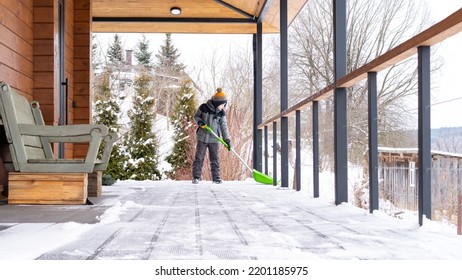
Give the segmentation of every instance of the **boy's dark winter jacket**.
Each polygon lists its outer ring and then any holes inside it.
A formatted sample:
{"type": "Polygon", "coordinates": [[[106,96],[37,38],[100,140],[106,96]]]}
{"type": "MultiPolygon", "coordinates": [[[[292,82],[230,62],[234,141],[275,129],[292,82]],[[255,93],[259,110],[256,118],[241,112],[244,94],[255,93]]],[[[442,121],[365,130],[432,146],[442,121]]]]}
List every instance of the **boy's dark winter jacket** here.
{"type": "MultiPolygon", "coordinates": [[[[194,115],[195,122],[199,124],[201,122],[207,124],[216,134],[224,139],[230,139],[229,134],[227,123],[226,114],[224,110],[217,112],[216,108],[213,104],[212,100],[208,100],[207,102],[200,105],[199,108],[194,115]]],[[[219,141],[214,137],[203,129],[199,127],[197,131],[197,141],[201,141],[207,143],[218,143],[219,141]]]]}

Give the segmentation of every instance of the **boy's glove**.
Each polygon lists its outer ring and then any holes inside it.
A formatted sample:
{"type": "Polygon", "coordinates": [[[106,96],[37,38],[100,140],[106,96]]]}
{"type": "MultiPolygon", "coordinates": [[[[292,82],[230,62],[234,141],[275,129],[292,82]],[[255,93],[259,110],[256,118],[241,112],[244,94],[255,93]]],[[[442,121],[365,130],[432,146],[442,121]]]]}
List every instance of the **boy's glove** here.
{"type": "Polygon", "coordinates": [[[206,125],[206,123],[201,120],[200,121],[199,119],[198,124],[201,128],[204,128],[206,125]]]}
{"type": "Polygon", "coordinates": [[[231,143],[230,139],[226,139],[224,140],[228,147],[228,150],[231,151],[231,143]]]}

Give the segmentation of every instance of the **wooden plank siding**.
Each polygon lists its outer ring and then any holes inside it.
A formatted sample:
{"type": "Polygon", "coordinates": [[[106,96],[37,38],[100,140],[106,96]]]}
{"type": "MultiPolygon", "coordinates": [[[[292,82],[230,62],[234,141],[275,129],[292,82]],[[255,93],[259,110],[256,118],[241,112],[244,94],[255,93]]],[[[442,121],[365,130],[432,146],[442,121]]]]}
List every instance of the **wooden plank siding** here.
{"type": "MultiPolygon", "coordinates": [[[[0,5],[0,81],[8,82],[17,92],[27,97],[29,100],[32,99],[33,79],[33,0],[1,0],[0,5]]],[[[13,170],[12,161],[3,127],[0,127],[0,145],[0,198],[8,196],[8,172],[13,170]]]]}
{"type": "Polygon", "coordinates": [[[59,58],[54,55],[58,53],[57,44],[55,41],[57,30],[57,8],[54,0],[42,0],[40,1],[34,1],[34,88],[33,99],[38,101],[44,113],[44,119],[46,124],[53,125],[57,125],[57,109],[54,104],[57,104],[58,89],[56,88],[59,73],[57,67],[59,58]]]}
{"type": "MultiPolygon", "coordinates": [[[[263,33],[279,33],[279,14],[280,8],[279,1],[241,0],[214,1],[210,0],[190,0],[186,1],[170,0],[139,0],[135,1],[115,0],[92,0],[94,22],[92,26],[93,32],[117,33],[186,33],[191,34],[198,33],[221,34],[256,34],[256,23],[265,5],[265,12],[262,18],[263,33]],[[171,15],[170,8],[174,6],[180,7],[182,11],[180,15],[171,15]]],[[[289,25],[308,0],[289,0],[288,5],[288,22],[289,25]]]]}
{"type": "MultiPolygon", "coordinates": [[[[0,33],[2,37],[0,41],[0,80],[6,82],[19,93],[26,96],[28,100],[37,100],[40,104],[46,125],[58,125],[59,110],[58,98],[60,82],[59,77],[58,7],[58,0],[1,0],[0,5],[0,33]]],[[[91,43],[91,0],[65,0],[65,24],[64,53],[65,59],[64,66],[65,76],[69,82],[69,124],[86,124],[91,123],[91,106],[90,89],[91,65],[90,61],[91,43]]],[[[66,145],[65,156],[86,155],[87,145],[66,145]]]]}
{"type": "MultiPolygon", "coordinates": [[[[77,1],[71,0],[65,0],[65,7],[64,69],[64,75],[68,80],[68,91],[69,97],[68,110],[69,124],[87,124],[91,122],[90,78],[90,6],[90,0],[77,1]]],[[[41,62],[41,66],[35,67],[34,99],[40,102],[46,124],[58,125],[58,119],[59,70],[57,66],[60,58],[54,54],[58,51],[58,42],[54,41],[58,28],[58,12],[57,1],[51,0],[40,0],[34,5],[34,13],[38,15],[34,21],[42,26],[34,29],[36,34],[35,38],[36,46],[33,58],[41,62]]],[[[88,148],[86,144],[80,144],[76,145],[66,144],[65,149],[65,157],[84,157],[88,148]]]]}
{"type": "Polygon", "coordinates": [[[33,86],[33,26],[32,22],[33,18],[32,7],[33,0],[25,0],[21,1],[11,0],[5,0],[0,2],[0,33],[2,37],[0,41],[0,80],[6,81],[20,93],[27,96],[30,100],[33,86]]]}
{"type": "MultiPolygon", "coordinates": [[[[74,17],[74,44],[73,48],[74,52],[73,67],[74,65],[73,97],[73,101],[75,108],[69,103],[69,107],[73,115],[73,124],[87,124],[92,122],[91,109],[90,83],[91,73],[91,25],[90,21],[91,17],[91,0],[79,0],[74,3],[75,14],[74,17]]],[[[82,144],[74,144],[74,157],[84,158],[87,153],[88,145],[82,144]]]]}
{"type": "MultiPolygon", "coordinates": [[[[73,113],[72,102],[74,94],[74,33],[74,0],[64,0],[65,16],[65,47],[64,78],[68,79],[68,91],[69,97],[68,110],[68,123],[73,125],[73,113]]],[[[74,145],[69,143],[65,145],[65,149],[64,156],[67,158],[72,158],[74,154],[74,145]]]]}

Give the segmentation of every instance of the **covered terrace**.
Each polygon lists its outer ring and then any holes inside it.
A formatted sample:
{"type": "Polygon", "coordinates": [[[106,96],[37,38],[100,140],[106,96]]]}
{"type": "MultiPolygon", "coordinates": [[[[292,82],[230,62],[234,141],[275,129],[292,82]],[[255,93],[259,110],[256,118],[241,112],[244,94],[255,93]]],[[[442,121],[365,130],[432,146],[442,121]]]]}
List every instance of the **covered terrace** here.
{"type": "MultiPolygon", "coordinates": [[[[120,182],[104,189],[101,198],[91,198],[93,205],[64,206],[60,205],[44,206],[2,205],[0,211],[0,251],[11,258],[28,259],[291,259],[449,259],[461,259],[461,239],[440,231],[407,225],[390,217],[378,217],[347,204],[347,161],[346,88],[367,77],[369,85],[369,132],[370,170],[377,170],[377,148],[376,73],[386,67],[417,53],[419,58],[419,155],[421,159],[419,186],[419,224],[431,216],[430,189],[430,135],[429,116],[430,82],[429,77],[430,47],[462,30],[462,9],[388,52],[350,73],[346,73],[346,0],[334,0],[335,76],[333,83],[321,91],[308,93],[306,99],[288,107],[287,27],[307,1],[269,0],[265,1],[251,0],[216,1],[198,0],[180,1],[168,0],[150,1],[146,0],[130,1],[109,0],[75,1],[75,11],[76,32],[90,23],[92,32],[121,32],[241,33],[253,35],[255,65],[253,166],[258,170],[269,172],[263,156],[263,147],[269,142],[265,136],[270,125],[280,133],[282,162],[274,165],[282,174],[280,187],[258,185],[251,182],[227,182],[221,186],[202,184],[195,187],[188,182],[120,182]],[[295,113],[299,132],[301,108],[313,106],[313,135],[317,135],[317,103],[326,98],[335,98],[335,203],[314,199],[309,200],[303,193],[288,191],[288,117],[295,113]],[[279,114],[262,120],[262,34],[280,32],[281,45],[281,109],[279,114]]],[[[378,209],[377,174],[370,171],[370,212],[378,209]]],[[[319,189],[317,140],[314,136],[314,193],[316,198],[319,189]]],[[[32,89],[41,88],[39,82],[32,81],[22,88],[19,77],[12,85],[24,94],[32,95],[32,89]]],[[[88,84],[89,70],[80,76],[77,67],[88,66],[88,56],[76,63],[75,77],[86,78],[83,83],[88,84]]],[[[79,107],[86,97],[77,100],[72,116],[89,114],[89,108],[79,107]]],[[[38,1],[20,1],[28,3],[27,10],[41,11],[38,1]]],[[[41,48],[53,56],[53,44],[43,47],[39,42],[30,49],[41,48]]],[[[3,70],[7,66],[12,69],[16,64],[0,56],[3,70]]],[[[90,53],[90,43],[80,49],[76,38],[73,48],[90,53]]],[[[13,69],[6,76],[13,78],[21,69],[13,69]]],[[[297,168],[299,168],[300,148],[297,141],[297,168]]],[[[91,33],[80,33],[89,42],[91,33]]],[[[36,70],[30,62],[29,77],[36,70]]],[[[75,93],[89,92],[88,88],[79,91],[76,85],[75,93]]],[[[40,57],[33,63],[39,63],[46,58],[40,57]]],[[[37,26],[43,27],[36,15],[37,26]]],[[[56,103],[49,112],[57,111],[56,103]]],[[[300,188],[299,176],[296,184],[300,188]]]]}
{"type": "MultiPolygon", "coordinates": [[[[301,109],[313,105],[313,135],[318,135],[317,114],[317,102],[327,98],[333,98],[335,105],[335,204],[339,205],[348,201],[347,145],[346,88],[366,78],[369,85],[369,170],[377,170],[377,150],[376,73],[417,53],[419,61],[419,156],[420,160],[419,187],[419,222],[422,226],[424,216],[431,217],[430,112],[430,47],[462,31],[462,9],[359,68],[348,74],[346,69],[346,0],[332,0],[334,4],[334,82],[319,92],[307,93],[306,99],[290,107],[288,103],[288,27],[307,0],[284,0],[248,1],[240,0],[218,1],[196,0],[182,1],[166,0],[154,1],[142,0],[136,1],[106,0],[58,1],[61,6],[52,1],[24,1],[9,1],[1,4],[1,27],[7,39],[1,41],[0,80],[10,81],[11,86],[30,99],[38,99],[43,105],[46,123],[59,124],[63,114],[69,123],[87,123],[91,122],[90,74],[91,32],[124,32],[252,34],[254,42],[254,73],[253,168],[266,172],[269,168],[263,155],[263,147],[267,147],[267,129],[271,125],[281,145],[281,188],[288,188],[289,149],[288,138],[288,117],[295,113],[297,130],[300,131],[300,119],[301,109]],[[281,59],[280,112],[263,121],[262,112],[262,37],[264,33],[280,33],[281,59]],[[58,27],[60,22],[67,28],[60,33],[58,27]],[[58,18],[58,9],[63,12],[64,18],[58,18]],[[69,82],[64,77],[70,75],[69,82]]],[[[378,180],[376,172],[370,172],[370,211],[378,209],[378,180]]],[[[318,139],[313,137],[314,194],[316,198],[319,188],[318,139]]],[[[80,155],[78,145],[63,150],[63,156],[80,155]]],[[[296,136],[296,168],[300,169],[300,138],[296,136]]],[[[297,172],[297,187],[299,190],[301,173],[297,172]]]]}
{"type": "MultiPolygon", "coordinates": [[[[295,114],[296,132],[296,157],[295,161],[296,187],[300,191],[301,183],[301,150],[300,146],[301,110],[312,105],[313,165],[313,192],[315,197],[319,197],[319,147],[318,102],[332,97],[335,105],[334,119],[335,153],[335,201],[337,205],[348,201],[348,189],[347,94],[347,88],[367,78],[368,83],[369,153],[369,170],[378,170],[377,149],[377,73],[416,54],[418,58],[418,120],[419,170],[419,225],[424,216],[431,217],[431,160],[430,143],[431,139],[430,114],[430,47],[462,31],[462,8],[448,17],[350,73],[347,72],[346,36],[346,0],[333,0],[334,50],[334,82],[317,92],[308,92],[305,99],[289,107],[288,100],[288,27],[305,3],[305,0],[230,1],[206,1],[198,0],[185,2],[171,1],[158,1],[154,8],[143,1],[128,3],[121,1],[100,0],[93,2],[93,32],[150,32],[195,33],[232,33],[253,34],[254,42],[254,92],[253,167],[268,174],[268,152],[264,159],[262,150],[268,151],[268,126],[273,128],[273,152],[275,156],[279,141],[281,149],[281,163],[273,162],[273,174],[277,174],[279,166],[281,188],[289,188],[289,154],[288,117],[295,114]],[[263,120],[262,115],[262,34],[280,32],[280,113],[263,120]],[[174,15],[172,8],[180,14],[174,15]]],[[[379,199],[378,188],[379,180],[377,172],[370,172],[369,185],[369,202],[370,212],[378,208],[379,199]]],[[[279,178],[274,178],[275,185],[279,178]]]]}

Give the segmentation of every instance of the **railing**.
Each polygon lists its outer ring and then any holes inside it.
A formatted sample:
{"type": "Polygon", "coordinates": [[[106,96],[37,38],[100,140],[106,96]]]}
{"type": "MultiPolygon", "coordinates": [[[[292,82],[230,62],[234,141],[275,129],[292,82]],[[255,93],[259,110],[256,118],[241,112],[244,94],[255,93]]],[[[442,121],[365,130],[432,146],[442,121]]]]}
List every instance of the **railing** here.
{"type": "MultiPolygon", "coordinates": [[[[386,68],[404,60],[418,53],[419,63],[419,146],[420,169],[426,171],[419,174],[419,186],[415,186],[419,189],[419,222],[422,226],[422,215],[431,216],[430,204],[431,190],[430,174],[431,166],[430,143],[430,66],[430,56],[429,47],[434,45],[462,31],[462,8],[448,17],[373,60],[359,68],[339,78],[335,82],[276,115],[262,122],[257,128],[264,129],[264,142],[263,147],[268,147],[268,126],[273,125],[273,148],[277,146],[277,122],[282,122],[281,135],[284,135],[284,119],[294,114],[296,119],[296,158],[295,173],[300,175],[300,110],[307,107],[312,106],[313,120],[313,185],[315,198],[319,193],[319,170],[318,137],[318,102],[334,95],[334,99],[342,96],[345,91],[338,91],[340,95],[335,94],[337,90],[352,86],[364,79],[368,79],[369,106],[368,110],[369,120],[369,170],[378,170],[377,153],[377,88],[376,73],[386,68]]],[[[378,208],[379,186],[377,172],[370,172],[370,212],[378,208]]],[[[340,131],[340,144],[337,143],[337,133],[336,137],[336,145],[341,145],[340,152],[346,153],[347,145],[341,141],[346,142],[346,131],[340,131]]],[[[336,119],[335,127],[336,132],[344,128],[338,128],[347,120],[341,120],[338,124],[336,119]]],[[[296,177],[297,190],[300,188],[300,178],[296,177]]],[[[336,194],[339,190],[338,184],[347,184],[342,182],[336,182],[336,194]]],[[[277,170],[276,161],[273,161],[273,170],[277,170]]],[[[334,65],[334,72],[337,73],[338,64],[334,65]]],[[[267,163],[267,150],[265,149],[265,163],[267,163]]],[[[288,157],[282,150],[282,157],[288,157]]],[[[336,146],[336,158],[339,150],[336,146]]],[[[288,167],[281,165],[281,170],[288,167]]],[[[336,204],[347,201],[336,201],[336,204]]],[[[281,138],[281,143],[287,139],[281,138]]],[[[278,151],[274,148],[273,153],[278,151]]],[[[346,111],[341,113],[346,115],[346,111]]],[[[346,162],[341,163],[346,166],[346,162]]]]}
{"type": "MultiPolygon", "coordinates": [[[[406,59],[416,54],[418,46],[431,46],[441,42],[450,37],[462,31],[462,9],[460,9],[445,19],[427,29],[368,63],[337,80],[336,87],[349,87],[367,78],[368,72],[378,72],[406,59]]],[[[262,122],[258,127],[260,130],[274,122],[278,122],[281,117],[287,117],[292,115],[298,110],[311,106],[313,101],[320,101],[331,97],[335,89],[335,85],[331,84],[278,114],[262,122]]]]}

